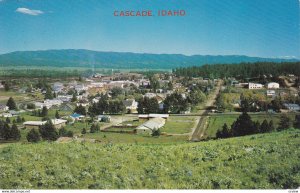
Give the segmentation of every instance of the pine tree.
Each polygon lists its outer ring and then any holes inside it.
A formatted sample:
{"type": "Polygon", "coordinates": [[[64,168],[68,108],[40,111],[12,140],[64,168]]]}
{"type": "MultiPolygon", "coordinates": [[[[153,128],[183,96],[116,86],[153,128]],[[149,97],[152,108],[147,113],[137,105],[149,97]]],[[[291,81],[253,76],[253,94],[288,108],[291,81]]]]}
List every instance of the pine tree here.
{"type": "Polygon", "coordinates": [[[56,119],[59,119],[60,117],[59,113],[60,112],[56,111],[55,116],[56,119]]]}
{"type": "Polygon", "coordinates": [[[52,92],[50,88],[47,88],[46,90],[45,99],[53,99],[54,98],[52,92]]]}
{"type": "Polygon", "coordinates": [[[289,117],[285,114],[282,114],[280,118],[280,120],[277,130],[280,131],[287,129],[291,127],[291,121],[289,117]]]}
{"type": "Polygon", "coordinates": [[[45,117],[48,115],[48,111],[47,107],[44,106],[42,109],[42,113],[41,111],[40,116],[45,117]]]}
{"type": "Polygon", "coordinates": [[[20,116],[18,116],[16,120],[17,123],[22,123],[22,120],[20,116]]]}
{"type": "Polygon", "coordinates": [[[6,106],[10,107],[9,108],[9,110],[17,110],[17,106],[13,98],[11,97],[10,97],[7,102],[6,106]]]}
{"type": "Polygon", "coordinates": [[[39,131],[41,135],[42,138],[46,140],[55,141],[59,136],[54,126],[51,121],[47,121],[44,125],[40,126],[39,131]]]}
{"type": "Polygon", "coordinates": [[[233,134],[233,136],[241,136],[248,135],[256,133],[256,126],[254,122],[252,121],[250,116],[245,112],[243,112],[232,125],[231,127],[233,134]]]}
{"type": "Polygon", "coordinates": [[[6,118],[6,123],[9,124],[11,123],[11,121],[9,117],[6,118]]]}
{"type": "Polygon", "coordinates": [[[26,137],[28,142],[33,142],[35,143],[40,141],[41,140],[39,132],[35,129],[31,129],[28,133],[26,137]]]}
{"type": "Polygon", "coordinates": [[[3,138],[6,140],[10,139],[11,134],[11,130],[10,126],[6,123],[4,123],[3,128],[3,138]]]}
{"type": "Polygon", "coordinates": [[[86,134],[86,129],[84,127],[81,132],[81,134],[86,134]]]}
{"type": "Polygon", "coordinates": [[[294,128],[296,128],[300,129],[300,115],[296,115],[295,118],[294,124],[294,128]]]}
{"type": "Polygon", "coordinates": [[[272,119],[269,123],[268,130],[270,132],[274,131],[275,129],[274,124],[272,119]]]}
{"type": "Polygon", "coordinates": [[[21,136],[19,129],[18,130],[17,125],[13,124],[10,131],[10,138],[16,140],[20,140],[21,136]]]}
{"type": "Polygon", "coordinates": [[[269,124],[265,118],[264,120],[260,126],[260,133],[265,133],[269,132],[269,124]]]}

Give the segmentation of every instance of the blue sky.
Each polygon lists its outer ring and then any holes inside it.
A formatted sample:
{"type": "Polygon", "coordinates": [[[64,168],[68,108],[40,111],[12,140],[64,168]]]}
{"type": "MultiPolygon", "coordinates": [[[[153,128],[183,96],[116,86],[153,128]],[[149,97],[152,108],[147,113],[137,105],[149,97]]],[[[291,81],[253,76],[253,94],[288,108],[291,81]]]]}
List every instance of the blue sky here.
{"type": "Polygon", "coordinates": [[[5,53],[13,51],[57,49],[86,49],[102,51],[114,51],[148,53],[174,53],[190,55],[196,54],[209,55],[243,55],[265,57],[295,57],[300,58],[300,31],[299,0],[63,0],[0,0],[0,53],[5,53]],[[114,10],[153,10],[154,14],[159,10],[186,10],[186,17],[113,17],[114,10]]]}

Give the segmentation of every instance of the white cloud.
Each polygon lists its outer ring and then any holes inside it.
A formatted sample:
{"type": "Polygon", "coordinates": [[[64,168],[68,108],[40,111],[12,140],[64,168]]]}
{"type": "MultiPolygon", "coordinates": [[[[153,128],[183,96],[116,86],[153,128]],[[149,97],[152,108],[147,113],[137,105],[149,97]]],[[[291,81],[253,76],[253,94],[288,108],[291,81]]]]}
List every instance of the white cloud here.
{"type": "Polygon", "coordinates": [[[45,13],[43,11],[39,10],[33,10],[26,8],[17,8],[16,11],[17,12],[24,14],[33,15],[31,16],[35,16],[45,13]]]}

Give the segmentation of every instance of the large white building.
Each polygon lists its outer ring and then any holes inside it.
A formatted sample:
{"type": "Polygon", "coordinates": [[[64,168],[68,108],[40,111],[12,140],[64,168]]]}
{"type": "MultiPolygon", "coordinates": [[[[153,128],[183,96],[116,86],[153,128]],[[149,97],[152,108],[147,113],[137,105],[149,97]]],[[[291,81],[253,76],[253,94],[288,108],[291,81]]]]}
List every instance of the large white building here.
{"type": "Polygon", "coordinates": [[[150,134],[150,135],[155,131],[159,129],[165,125],[165,121],[167,121],[163,118],[157,117],[155,118],[153,118],[146,122],[136,128],[137,134],[150,134]]]}
{"type": "Polygon", "coordinates": [[[267,88],[270,89],[279,89],[279,87],[280,87],[278,83],[274,82],[271,82],[267,84],[267,88]]]}
{"type": "Polygon", "coordinates": [[[263,85],[258,83],[249,83],[248,88],[251,89],[262,89],[263,87],[263,85]]]}

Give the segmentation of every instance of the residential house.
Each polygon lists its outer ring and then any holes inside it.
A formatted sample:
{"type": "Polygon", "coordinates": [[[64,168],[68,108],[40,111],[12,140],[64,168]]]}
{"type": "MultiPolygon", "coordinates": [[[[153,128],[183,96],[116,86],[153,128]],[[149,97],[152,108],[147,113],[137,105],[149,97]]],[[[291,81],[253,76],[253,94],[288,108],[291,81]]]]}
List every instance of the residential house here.
{"type": "Polygon", "coordinates": [[[62,104],[59,109],[61,111],[65,111],[69,112],[74,110],[72,105],[70,104],[62,104]]]}
{"type": "Polygon", "coordinates": [[[137,103],[134,99],[125,99],[127,100],[123,100],[123,104],[125,107],[127,111],[127,112],[132,113],[133,113],[137,112],[138,105],[138,101],[137,103]]]}
{"type": "Polygon", "coordinates": [[[263,87],[263,85],[258,83],[249,83],[248,88],[251,89],[262,89],[263,87]]]}
{"type": "Polygon", "coordinates": [[[74,114],[70,115],[70,118],[74,121],[79,120],[83,120],[81,119],[85,117],[86,116],[76,113],[72,113],[74,114]]]}
{"type": "Polygon", "coordinates": [[[0,117],[7,118],[13,117],[14,116],[10,113],[2,113],[1,115],[0,113],[0,117]]]}
{"type": "Polygon", "coordinates": [[[276,95],[276,94],[275,90],[267,90],[266,93],[267,97],[275,97],[276,95]]]}
{"type": "Polygon", "coordinates": [[[59,82],[55,82],[52,87],[54,92],[57,93],[62,92],[64,88],[64,85],[63,84],[59,82]]]}
{"type": "Polygon", "coordinates": [[[279,89],[279,87],[280,87],[278,83],[274,82],[271,82],[267,84],[267,88],[270,89],[279,89]]]}
{"type": "Polygon", "coordinates": [[[98,115],[97,117],[97,121],[100,122],[110,122],[111,120],[111,116],[107,115],[98,115]]]}
{"type": "Polygon", "coordinates": [[[3,104],[0,104],[0,112],[8,111],[9,109],[9,107],[3,104]]]}
{"type": "Polygon", "coordinates": [[[297,104],[287,103],[285,103],[283,104],[285,108],[286,108],[290,111],[299,111],[300,110],[300,106],[297,104]]]}

